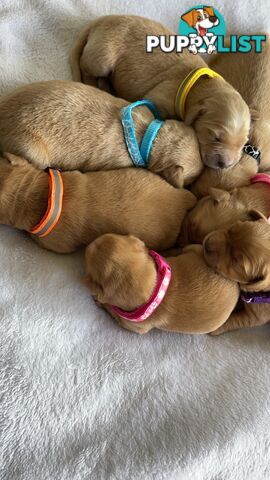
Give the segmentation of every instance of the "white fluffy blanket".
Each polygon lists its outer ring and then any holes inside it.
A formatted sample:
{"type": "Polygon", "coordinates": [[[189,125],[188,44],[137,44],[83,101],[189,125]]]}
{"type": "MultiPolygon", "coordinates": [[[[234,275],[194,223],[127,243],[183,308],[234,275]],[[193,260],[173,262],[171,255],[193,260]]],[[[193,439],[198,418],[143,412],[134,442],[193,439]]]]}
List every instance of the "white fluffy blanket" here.
{"type": "MultiPolygon", "coordinates": [[[[83,271],[82,252],[66,257],[41,250],[24,234],[2,226],[0,230],[0,391],[0,473],[1,480],[197,480],[270,480],[270,411],[269,407],[270,389],[269,373],[270,355],[269,327],[244,331],[216,338],[167,334],[156,331],[143,337],[123,331],[103,312],[97,308],[80,282],[83,271]]],[[[57,0],[2,0],[0,6],[0,80],[2,93],[18,85],[43,79],[70,78],[68,51],[75,36],[88,19],[108,13],[134,13],[160,20],[176,30],[179,16],[194,2],[170,0],[57,0]]],[[[230,0],[213,4],[226,16],[229,32],[263,31],[270,27],[269,1],[230,0]]]]}

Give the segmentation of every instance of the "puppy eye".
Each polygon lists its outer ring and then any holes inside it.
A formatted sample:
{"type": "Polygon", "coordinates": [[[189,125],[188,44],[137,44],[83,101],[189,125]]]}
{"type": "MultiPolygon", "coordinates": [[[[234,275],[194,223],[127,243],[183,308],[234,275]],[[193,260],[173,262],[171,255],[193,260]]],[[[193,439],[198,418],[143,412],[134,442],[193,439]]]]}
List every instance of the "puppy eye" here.
{"type": "Polygon", "coordinates": [[[219,136],[215,135],[215,137],[214,137],[216,142],[221,142],[221,138],[219,136]]]}

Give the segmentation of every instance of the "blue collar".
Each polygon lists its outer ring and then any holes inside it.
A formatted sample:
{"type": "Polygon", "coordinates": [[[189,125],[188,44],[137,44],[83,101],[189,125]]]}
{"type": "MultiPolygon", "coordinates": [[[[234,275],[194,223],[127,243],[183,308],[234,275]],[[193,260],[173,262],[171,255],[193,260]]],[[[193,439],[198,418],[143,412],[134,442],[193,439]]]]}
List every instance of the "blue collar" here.
{"type": "Polygon", "coordinates": [[[121,110],[121,118],[126,145],[130,156],[134,165],[138,167],[147,167],[153,143],[160,129],[164,123],[161,119],[155,105],[149,100],[139,100],[125,107],[121,110]],[[132,116],[132,110],[140,106],[147,106],[149,109],[156,118],[149,125],[142,139],[140,148],[138,144],[135,133],[135,128],[132,116]]]}

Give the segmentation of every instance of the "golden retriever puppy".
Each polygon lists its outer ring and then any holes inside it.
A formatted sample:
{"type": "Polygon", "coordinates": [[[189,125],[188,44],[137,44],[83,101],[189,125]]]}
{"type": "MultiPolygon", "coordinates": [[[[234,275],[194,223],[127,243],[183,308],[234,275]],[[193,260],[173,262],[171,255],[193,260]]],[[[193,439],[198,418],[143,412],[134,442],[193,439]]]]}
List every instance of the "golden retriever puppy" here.
{"type": "Polygon", "coordinates": [[[270,321],[270,226],[266,218],[259,212],[255,210],[249,215],[253,217],[253,221],[238,222],[228,228],[210,233],[205,239],[203,244],[205,259],[208,265],[214,269],[219,275],[223,275],[226,278],[239,283],[242,292],[241,299],[241,309],[233,312],[227,321],[212,334],[215,335],[240,328],[251,327],[262,325],[270,321]]]}
{"type": "MultiPolygon", "coordinates": [[[[161,24],[145,18],[126,15],[111,15],[101,17],[91,22],[84,29],[77,40],[71,53],[70,60],[74,80],[81,81],[97,86],[100,78],[104,84],[104,78],[109,80],[113,90],[117,95],[130,101],[134,101],[143,97],[152,100],[157,106],[164,118],[176,118],[175,101],[179,86],[190,72],[197,68],[208,67],[199,55],[193,55],[185,49],[180,55],[174,52],[167,54],[156,48],[151,54],[146,52],[146,35],[163,35],[167,36],[175,34],[161,24]]],[[[208,78],[204,76],[199,79],[189,93],[187,97],[184,120],[186,124],[194,127],[199,141],[202,160],[208,166],[212,168],[226,168],[235,164],[239,161],[243,147],[247,140],[250,124],[250,114],[247,106],[237,91],[228,83],[220,78],[208,78]]]]}
{"type": "MultiPolygon", "coordinates": [[[[114,97],[105,92],[82,84],[69,81],[49,81],[29,85],[17,89],[0,99],[0,149],[22,156],[40,168],[52,167],[67,170],[93,171],[129,167],[137,160],[138,151],[133,152],[134,145],[125,144],[130,136],[130,125],[122,126],[121,110],[129,104],[125,101],[114,97]]],[[[161,126],[149,152],[148,168],[153,172],[159,174],[177,188],[189,184],[201,173],[203,168],[196,136],[193,129],[175,120],[166,120],[161,126]]],[[[138,149],[146,130],[155,117],[146,106],[141,106],[134,109],[133,118],[138,149]]]]}
{"type": "Polygon", "coordinates": [[[129,234],[140,235],[149,247],[162,250],[174,246],[178,237],[181,223],[186,213],[196,202],[194,195],[187,190],[174,188],[158,176],[142,169],[128,169],[83,173],[77,171],[61,173],[61,182],[57,176],[58,186],[50,182],[51,176],[47,172],[37,169],[22,158],[6,154],[13,164],[1,159],[0,163],[0,223],[30,232],[34,240],[43,247],[59,253],[70,253],[81,245],[86,245],[102,234],[110,232],[121,234],[129,234]],[[52,213],[53,219],[58,213],[58,218],[52,230],[47,230],[46,236],[37,233],[38,228],[45,218],[48,225],[46,206],[55,202],[55,209],[52,213]]]}
{"type": "MultiPolygon", "coordinates": [[[[257,181],[248,186],[234,189],[229,192],[221,189],[211,188],[209,195],[199,200],[196,205],[187,215],[183,222],[180,237],[180,245],[185,245],[189,243],[201,243],[206,235],[214,230],[227,227],[239,220],[245,221],[250,219],[250,211],[256,209],[260,211],[266,216],[270,216],[270,185],[263,181],[257,181]]],[[[264,173],[266,180],[270,177],[264,173]]],[[[260,175],[253,179],[260,178],[260,175]]]]}
{"type": "Polygon", "coordinates": [[[270,169],[270,48],[269,35],[267,35],[267,40],[263,45],[263,49],[261,53],[251,52],[247,54],[235,53],[223,53],[211,56],[210,67],[223,76],[240,94],[250,108],[251,116],[251,126],[247,143],[256,148],[247,149],[252,152],[260,152],[260,163],[258,167],[256,161],[251,159],[253,158],[243,152],[242,157],[237,165],[230,169],[221,171],[206,168],[192,188],[193,193],[199,198],[208,194],[211,187],[216,187],[230,190],[233,188],[248,185],[250,177],[256,173],[258,168],[262,172],[270,169]]]}
{"type": "Polygon", "coordinates": [[[146,333],[153,328],[182,333],[207,333],[216,329],[225,322],[234,308],[238,299],[239,291],[237,284],[214,273],[212,269],[207,266],[203,257],[203,250],[201,246],[195,245],[186,247],[180,256],[163,259],[154,252],[149,252],[142,241],[132,236],[123,236],[108,234],[99,238],[86,248],[86,274],[85,283],[100,304],[114,316],[122,327],[138,333],[146,333]],[[167,275],[169,270],[169,280],[167,275]]]}

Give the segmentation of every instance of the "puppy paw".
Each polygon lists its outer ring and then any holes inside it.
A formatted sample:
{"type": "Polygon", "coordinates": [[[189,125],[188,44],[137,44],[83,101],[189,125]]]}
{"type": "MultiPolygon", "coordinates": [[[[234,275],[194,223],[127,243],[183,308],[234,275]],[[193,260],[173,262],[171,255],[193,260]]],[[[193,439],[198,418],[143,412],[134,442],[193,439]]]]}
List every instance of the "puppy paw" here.
{"type": "Polygon", "coordinates": [[[207,48],[207,53],[210,54],[211,54],[216,51],[216,49],[215,45],[209,45],[208,50],[207,48]]]}
{"type": "Polygon", "coordinates": [[[14,166],[20,166],[28,164],[29,166],[29,162],[24,158],[20,156],[18,156],[8,152],[3,152],[2,156],[9,162],[14,166]]]}

